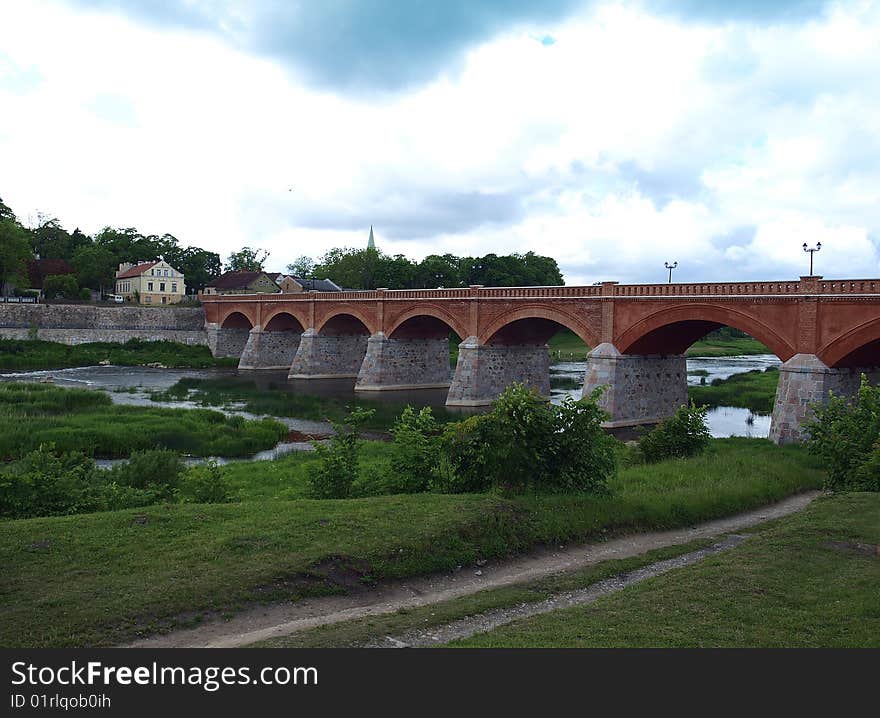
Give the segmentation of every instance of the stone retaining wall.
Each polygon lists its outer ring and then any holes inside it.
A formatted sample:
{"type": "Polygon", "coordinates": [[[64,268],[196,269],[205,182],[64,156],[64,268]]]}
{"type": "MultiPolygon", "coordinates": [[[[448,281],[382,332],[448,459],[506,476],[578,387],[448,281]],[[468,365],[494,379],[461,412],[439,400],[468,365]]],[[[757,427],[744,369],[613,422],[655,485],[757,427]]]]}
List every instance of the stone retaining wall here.
{"type": "Polygon", "coordinates": [[[152,341],[164,340],[186,344],[207,345],[204,327],[204,310],[199,307],[157,307],[44,304],[5,304],[0,304],[0,339],[38,339],[73,345],[94,342],[123,342],[133,339],[152,341]]]}

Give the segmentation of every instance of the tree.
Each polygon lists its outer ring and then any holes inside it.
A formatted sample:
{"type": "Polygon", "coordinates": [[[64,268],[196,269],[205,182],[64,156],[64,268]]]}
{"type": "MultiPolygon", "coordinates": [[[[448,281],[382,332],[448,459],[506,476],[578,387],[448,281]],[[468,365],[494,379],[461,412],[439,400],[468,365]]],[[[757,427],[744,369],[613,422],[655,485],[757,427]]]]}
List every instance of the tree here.
{"type": "Polygon", "coordinates": [[[258,250],[247,246],[236,252],[231,253],[227,258],[226,271],[263,271],[264,264],[270,253],[266,250],[258,250]]]}
{"type": "Polygon", "coordinates": [[[60,298],[73,299],[79,298],[80,292],[76,278],[71,275],[50,275],[45,278],[43,289],[45,297],[48,299],[60,298]]]}
{"type": "Polygon", "coordinates": [[[5,295],[8,291],[10,284],[27,284],[27,261],[33,257],[29,244],[28,231],[20,225],[14,214],[0,199],[0,290],[5,295]]]}
{"type": "Polygon", "coordinates": [[[293,262],[287,265],[286,271],[294,276],[307,279],[316,278],[320,278],[314,276],[316,265],[315,261],[311,258],[307,256],[301,256],[293,262]]]}
{"type": "Polygon", "coordinates": [[[106,288],[115,287],[115,275],[118,264],[117,258],[109,248],[99,244],[89,244],[76,251],[71,260],[71,264],[76,272],[80,286],[102,291],[106,288]]]}

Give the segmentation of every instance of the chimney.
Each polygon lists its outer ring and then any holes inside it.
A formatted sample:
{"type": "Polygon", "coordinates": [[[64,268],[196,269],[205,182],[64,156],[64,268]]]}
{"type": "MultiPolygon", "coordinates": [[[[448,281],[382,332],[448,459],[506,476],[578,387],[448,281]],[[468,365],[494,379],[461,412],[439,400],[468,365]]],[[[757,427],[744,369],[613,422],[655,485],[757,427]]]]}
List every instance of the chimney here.
{"type": "Polygon", "coordinates": [[[121,263],[119,264],[119,268],[116,274],[116,276],[118,276],[123,273],[129,269],[133,266],[131,263],[121,263]]]}

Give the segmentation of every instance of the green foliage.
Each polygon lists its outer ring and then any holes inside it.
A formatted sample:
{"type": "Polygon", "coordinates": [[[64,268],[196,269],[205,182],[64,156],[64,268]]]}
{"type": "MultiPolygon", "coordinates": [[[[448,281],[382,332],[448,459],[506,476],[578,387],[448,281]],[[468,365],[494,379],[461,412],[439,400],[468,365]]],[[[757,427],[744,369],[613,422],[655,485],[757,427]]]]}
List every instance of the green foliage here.
{"type": "Polygon", "coordinates": [[[192,503],[228,503],[235,500],[235,493],[230,483],[213,459],[202,466],[190,468],[184,475],[177,495],[183,502],[192,503]]]}
{"type": "Polygon", "coordinates": [[[311,488],[310,494],[314,498],[347,498],[351,493],[351,489],[359,474],[358,449],[361,426],[372,416],[372,411],[356,407],[351,409],[344,422],[331,422],[335,433],[330,439],[328,444],[313,443],[320,462],[310,480],[311,488]]]}
{"type": "Polygon", "coordinates": [[[390,493],[415,493],[428,490],[437,471],[440,459],[439,425],[430,408],[426,406],[417,412],[412,407],[406,406],[391,431],[394,438],[391,464],[392,472],[390,483],[390,493]]]}
{"type": "Polygon", "coordinates": [[[706,449],[712,436],[706,424],[707,407],[692,404],[688,406],[682,405],[673,416],[662,421],[653,429],[642,437],[639,443],[640,452],[646,462],[651,463],[672,458],[684,458],[699,455],[706,449]]]}
{"type": "Polygon", "coordinates": [[[827,404],[814,407],[814,418],[803,427],[809,436],[808,445],[810,451],[823,459],[828,471],[825,488],[836,491],[880,491],[880,388],[871,386],[862,374],[860,388],[855,399],[831,395],[827,404]]]}
{"type": "Polygon", "coordinates": [[[0,199],[0,294],[5,294],[7,283],[18,284],[26,284],[27,278],[27,261],[33,257],[28,241],[28,233],[19,223],[9,208],[0,199]]]}
{"type": "Polygon", "coordinates": [[[270,253],[266,250],[258,250],[247,246],[236,252],[231,253],[228,257],[225,269],[228,271],[263,271],[264,264],[270,253]]]}
{"type": "Polygon", "coordinates": [[[253,421],[228,420],[219,412],[204,409],[188,410],[149,408],[113,405],[108,395],[96,391],[63,389],[42,384],[1,383],[0,388],[0,460],[19,458],[43,444],[54,442],[59,452],[81,451],[87,455],[114,458],[128,456],[132,452],[160,447],[199,456],[246,456],[271,447],[287,435],[287,428],[279,422],[269,419],[253,421]]]}
{"type": "Polygon", "coordinates": [[[149,492],[156,501],[173,499],[179,484],[181,475],[186,468],[178,453],[167,449],[159,448],[132,452],[127,462],[118,464],[107,472],[109,481],[125,486],[149,492]]]}
{"type": "Polygon", "coordinates": [[[79,299],[80,291],[76,278],[72,275],[50,275],[45,278],[43,286],[44,296],[48,299],[64,298],[65,299],[79,299]]]}
{"type": "Polygon", "coordinates": [[[68,345],[36,339],[38,328],[34,323],[28,330],[29,340],[0,339],[0,370],[15,370],[46,369],[95,365],[107,359],[112,365],[127,366],[138,366],[156,362],[170,368],[199,368],[236,365],[238,360],[225,358],[215,359],[206,346],[186,345],[172,342],[132,339],[124,343],[102,342],[68,345]]]}
{"type": "Polygon", "coordinates": [[[721,406],[729,406],[746,408],[758,413],[768,414],[772,412],[779,376],[778,368],[772,367],[763,371],[756,370],[732,375],[726,379],[714,379],[709,386],[702,382],[700,386],[688,386],[689,399],[699,405],[705,405],[709,408],[721,406]]]}
{"type": "Polygon", "coordinates": [[[608,479],[615,473],[614,440],[600,428],[605,414],[597,406],[598,392],[578,402],[569,399],[559,406],[551,405],[522,384],[512,384],[495,402],[491,412],[471,417],[461,422],[447,425],[441,439],[442,463],[434,488],[450,492],[482,491],[492,488],[518,493],[526,491],[549,492],[603,492],[608,479]]]}

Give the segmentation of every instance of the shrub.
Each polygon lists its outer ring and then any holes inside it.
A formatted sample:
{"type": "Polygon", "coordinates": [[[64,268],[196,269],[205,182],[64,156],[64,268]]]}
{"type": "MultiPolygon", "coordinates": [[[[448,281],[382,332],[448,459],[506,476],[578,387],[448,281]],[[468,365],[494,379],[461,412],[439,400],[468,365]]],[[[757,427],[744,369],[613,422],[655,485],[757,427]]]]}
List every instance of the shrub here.
{"type": "Polygon", "coordinates": [[[347,498],[351,493],[351,487],[358,477],[358,444],[362,425],[373,415],[373,411],[352,407],[343,422],[331,422],[335,432],[329,441],[329,445],[313,442],[320,461],[313,475],[309,477],[310,487],[310,495],[314,498],[347,498]]]}
{"type": "Polygon", "coordinates": [[[417,413],[412,407],[406,406],[391,430],[393,438],[391,466],[393,478],[385,484],[392,493],[415,493],[427,490],[436,471],[439,460],[439,431],[437,422],[429,406],[422,409],[417,413]]]}
{"type": "Polygon", "coordinates": [[[103,505],[95,463],[84,455],[77,452],[56,456],[54,444],[43,444],[36,450],[29,453],[20,461],[0,473],[0,517],[16,518],[62,515],[100,509],[103,505]]]}
{"type": "Polygon", "coordinates": [[[158,448],[150,450],[132,452],[128,462],[119,464],[108,471],[108,480],[117,484],[145,491],[152,495],[154,501],[169,500],[173,499],[182,474],[186,468],[179,455],[171,450],[158,448]]]}
{"type": "Polygon", "coordinates": [[[50,275],[45,278],[43,288],[44,296],[48,299],[60,298],[71,299],[79,298],[79,287],[76,278],[71,275],[50,275]]]}
{"type": "Polygon", "coordinates": [[[192,467],[184,475],[180,485],[179,496],[183,502],[192,503],[227,503],[234,500],[234,493],[232,487],[221,471],[215,461],[209,461],[203,466],[192,467]]]}
{"type": "Polygon", "coordinates": [[[803,427],[809,437],[807,444],[810,452],[821,457],[827,469],[825,488],[836,491],[880,491],[880,388],[871,386],[863,374],[860,387],[856,397],[851,399],[831,395],[826,406],[814,406],[814,418],[803,427]]]}
{"type": "Polygon", "coordinates": [[[684,458],[697,455],[703,452],[712,438],[706,423],[707,406],[696,407],[693,403],[689,406],[681,406],[673,416],[660,422],[655,428],[643,436],[639,445],[644,460],[651,463],[670,458],[684,458]]]}
{"type": "Polygon", "coordinates": [[[616,468],[613,438],[605,434],[600,425],[606,414],[597,406],[598,392],[577,402],[569,399],[560,406],[553,406],[523,385],[514,383],[497,399],[490,413],[474,416],[446,427],[441,438],[441,463],[434,485],[437,490],[455,492],[482,491],[493,488],[511,492],[534,491],[575,491],[602,492],[616,468]]]}

